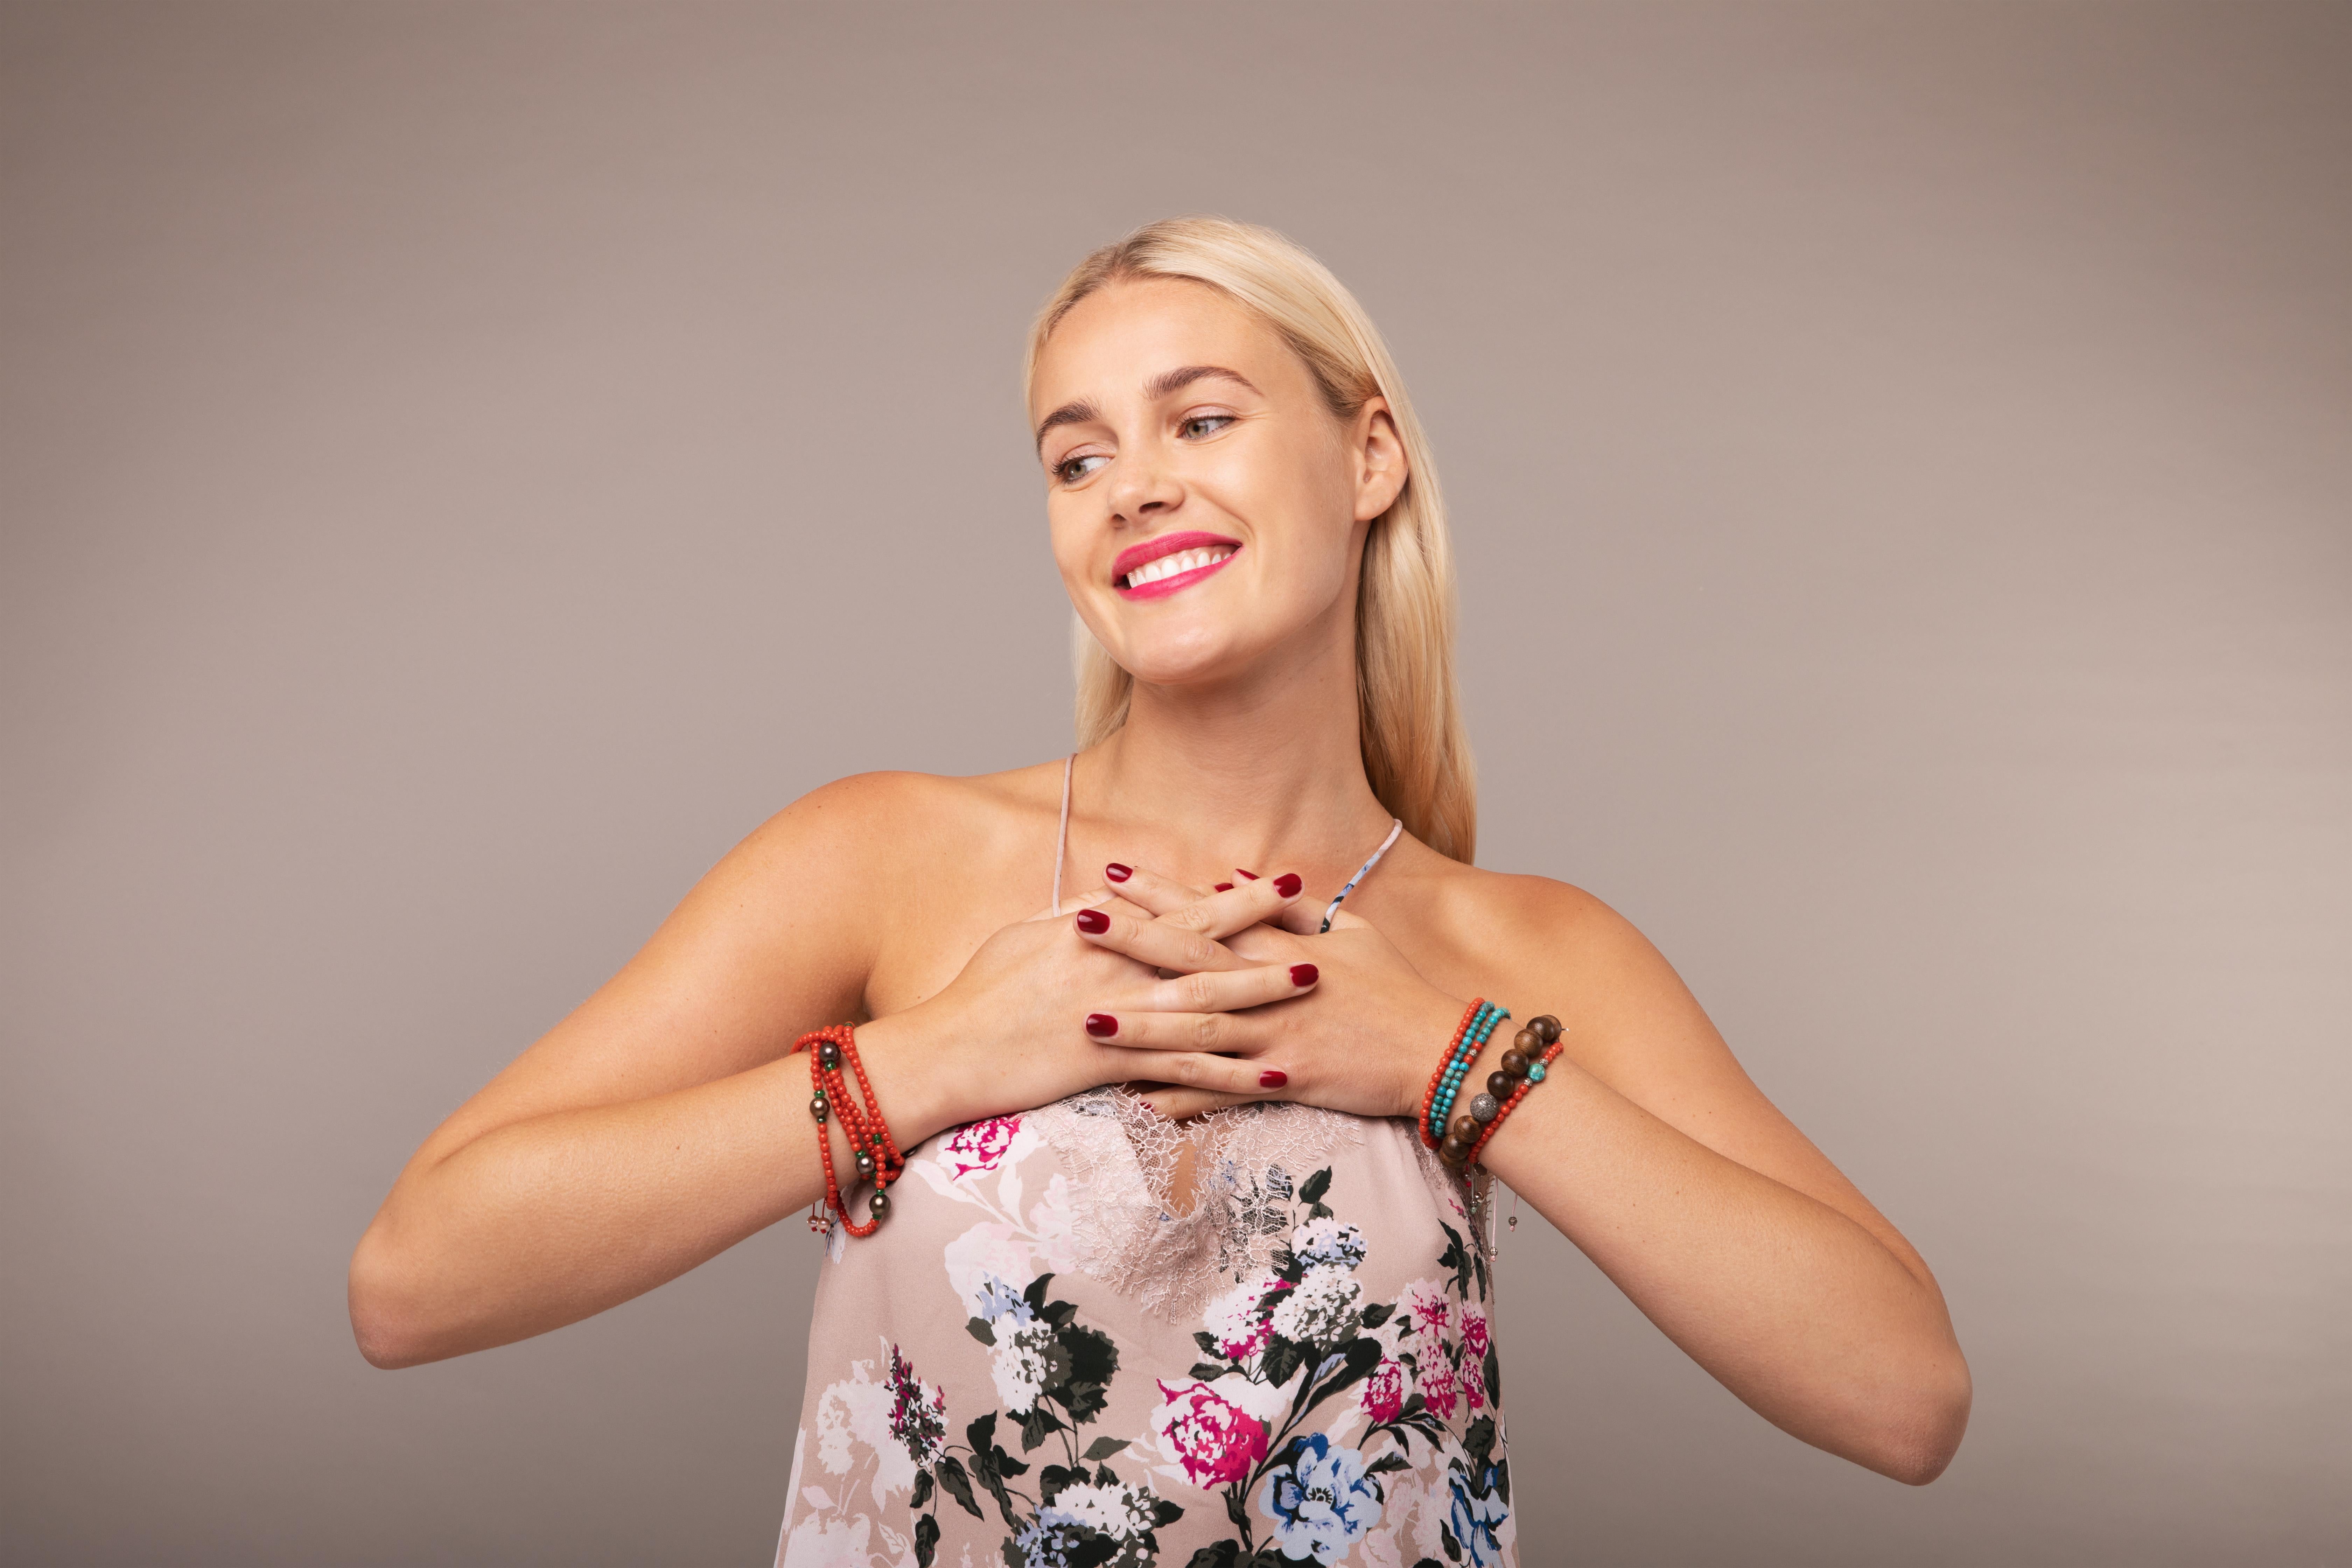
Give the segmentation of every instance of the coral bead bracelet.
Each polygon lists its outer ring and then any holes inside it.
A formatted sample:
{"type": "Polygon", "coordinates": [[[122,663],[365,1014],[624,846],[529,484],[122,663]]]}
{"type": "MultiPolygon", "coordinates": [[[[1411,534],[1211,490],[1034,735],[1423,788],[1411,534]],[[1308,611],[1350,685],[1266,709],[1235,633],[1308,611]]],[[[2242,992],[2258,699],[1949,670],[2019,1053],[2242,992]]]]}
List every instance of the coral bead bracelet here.
{"type": "Polygon", "coordinates": [[[817,1140],[826,1184],[823,1209],[812,1207],[811,1230],[823,1232],[836,1219],[851,1237],[870,1237],[891,1212],[891,1201],[886,1188],[904,1172],[905,1161],[883,1119],[856,1047],[854,1026],[841,1024],[806,1034],[797,1039],[793,1051],[809,1051],[812,1094],[808,1108],[817,1126],[817,1140]],[[862,1226],[852,1217],[837,1183],[826,1123],[836,1115],[854,1153],[857,1178],[874,1183],[867,1220],[862,1226]],[[856,1075],[859,1094],[852,1096],[843,1071],[845,1065],[856,1075]]]}

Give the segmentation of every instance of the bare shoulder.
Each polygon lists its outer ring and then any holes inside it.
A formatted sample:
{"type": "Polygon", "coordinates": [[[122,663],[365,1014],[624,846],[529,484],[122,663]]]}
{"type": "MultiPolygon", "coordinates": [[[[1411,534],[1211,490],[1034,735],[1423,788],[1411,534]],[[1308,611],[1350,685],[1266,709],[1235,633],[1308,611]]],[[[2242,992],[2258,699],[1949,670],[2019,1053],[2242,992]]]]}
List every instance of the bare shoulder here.
{"type": "Polygon", "coordinates": [[[936,871],[943,856],[967,861],[1033,836],[1040,812],[1051,813],[1058,798],[1058,763],[967,777],[887,770],[850,775],[823,785],[782,809],[751,834],[739,849],[748,870],[775,869],[788,863],[800,875],[835,873],[870,886],[877,877],[929,863],[936,871]]]}
{"type": "Polygon", "coordinates": [[[1622,1089],[1660,1090],[1664,1080],[1696,1073],[1745,1079],[1720,1036],[1673,965],[1632,921],[1594,894],[1571,884],[1539,875],[1505,873],[1444,861],[1424,872],[1427,905],[1445,947],[1469,962],[1486,985],[1521,1016],[1551,1012],[1570,1026],[1570,1050],[1579,1063],[1622,1089]]]}

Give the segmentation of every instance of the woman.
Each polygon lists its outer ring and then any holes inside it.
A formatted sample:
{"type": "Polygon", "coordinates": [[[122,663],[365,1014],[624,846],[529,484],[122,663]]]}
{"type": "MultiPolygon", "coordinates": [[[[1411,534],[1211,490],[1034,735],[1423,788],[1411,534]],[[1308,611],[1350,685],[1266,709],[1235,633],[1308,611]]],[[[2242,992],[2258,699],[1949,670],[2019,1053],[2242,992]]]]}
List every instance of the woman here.
{"type": "Polygon", "coordinates": [[[1939,1474],[1965,1427],[1970,1384],[1936,1282],[1905,1239],[1749,1082],[1673,970],[1624,920],[1573,887],[1474,868],[1474,793],[1452,678],[1451,564],[1433,463],[1393,365],[1357,303],[1320,264],[1277,235],[1214,219],[1156,224],[1083,262],[1033,332],[1028,392],[1055,558],[1080,621],[1076,756],[990,778],[855,776],[792,805],[715,868],[627,967],[434,1132],[403,1174],[353,1258],[352,1315],[370,1361],[405,1366],[541,1333],[647,1290],[806,1205],[846,1207],[831,1220],[781,1563],[1508,1563],[1516,1548],[1481,1202],[1490,1171],[1578,1244],[1680,1346],[1764,1416],[1804,1440],[1910,1483],[1939,1474]],[[887,1192],[840,1199],[826,1174],[904,1149],[887,1192]],[[1481,1044],[1491,999],[1518,1015],[1481,1044]]]}

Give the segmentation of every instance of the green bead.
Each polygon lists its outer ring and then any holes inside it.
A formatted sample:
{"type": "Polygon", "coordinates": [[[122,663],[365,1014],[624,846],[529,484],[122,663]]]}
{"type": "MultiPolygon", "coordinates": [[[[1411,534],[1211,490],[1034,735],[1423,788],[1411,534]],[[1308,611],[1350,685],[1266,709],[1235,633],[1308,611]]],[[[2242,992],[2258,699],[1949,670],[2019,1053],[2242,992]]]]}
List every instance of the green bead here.
{"type": "Polygon", "coordinates": [[[1538,1061],[1529,1064],[1527,1072],[1527,1078],[1531,1082],[1541,1083],[1548,1076],[1548,1068],[1544,1063],[1538,1061]]]}

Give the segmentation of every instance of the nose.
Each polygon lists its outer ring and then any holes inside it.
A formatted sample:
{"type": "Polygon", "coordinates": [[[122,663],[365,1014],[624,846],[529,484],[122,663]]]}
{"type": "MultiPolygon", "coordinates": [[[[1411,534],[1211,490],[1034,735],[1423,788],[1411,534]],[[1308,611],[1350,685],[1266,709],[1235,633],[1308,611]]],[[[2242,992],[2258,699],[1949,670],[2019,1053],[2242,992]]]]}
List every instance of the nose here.
{"type": "Polygon", "coordinates": [[[1156,521],[1180,507],[1184,498],[1181,486],[1158,453],[1147,449],[1126,454],[1106,498],[1115,523],[1132,525],[1156,521]]]}

